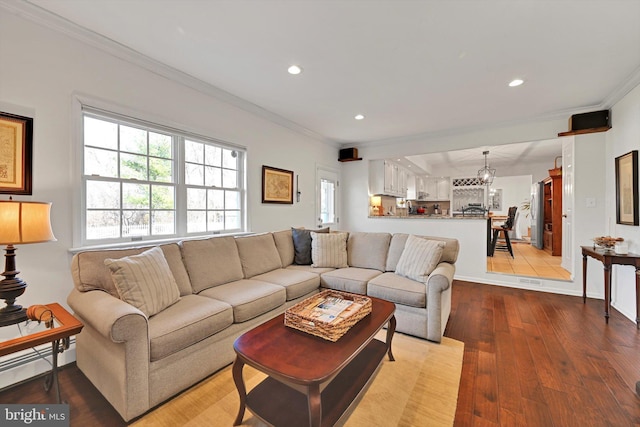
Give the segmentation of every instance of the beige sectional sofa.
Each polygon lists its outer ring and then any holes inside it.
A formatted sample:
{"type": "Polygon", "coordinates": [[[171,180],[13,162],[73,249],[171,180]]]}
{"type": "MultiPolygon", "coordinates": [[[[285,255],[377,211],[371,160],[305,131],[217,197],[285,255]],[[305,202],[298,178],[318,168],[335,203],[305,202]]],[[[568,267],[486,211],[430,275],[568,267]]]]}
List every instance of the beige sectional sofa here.
{"type": "Polygon", "coordinates": [[[239,237],[217,237],[160,245],[164,259],[154,274],[138,270],[138,260],[148,261],[149,247],[78,252],[72,259],[73,290],[67,299],[69,305],[85,326],[76,339],[77,365],[127,422],[232,362],[234,358],[233,342],[239,335],[278,314],[324,287],[383,298],[396,303],[397,331],[440,342],[451,308],[451,287],[458,250],[458,240],[428,237],[421,240],[439,241],[443,250],[436,267],[424,281],[416,281],[395,273],[409,236],[405,234],[371,233],[350,233],[345,240],[348,267],[340,268],[293,264],[295,251],[291,230],[239,237]],[[147,284],[158,270],[163,281],[176,288],[174,296],[163,296],[152,304],[136,305],[136,298],[149,298],[137,287],[132,287],[127,294],[134,300],[123,301],[123,278],[139,276],[147,284]],[[115,276],[116,265],[128,269],[128,275],[115,276]]]}

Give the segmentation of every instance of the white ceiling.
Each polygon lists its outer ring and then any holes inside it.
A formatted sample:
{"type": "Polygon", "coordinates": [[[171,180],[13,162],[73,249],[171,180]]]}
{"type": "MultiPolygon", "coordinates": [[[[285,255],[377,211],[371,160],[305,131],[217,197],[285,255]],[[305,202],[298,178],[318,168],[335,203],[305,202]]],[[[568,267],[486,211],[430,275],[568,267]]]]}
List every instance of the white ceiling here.
{"type": "MultiPolygon", "coordinates": [[[[505,170],[513,170],[515,166],[522,171],[531,172],[532,165],[543,163],[553,168],[556,157],[562,156],[562,144],[560,139],[550,139],[552,140],[535,141],[494,146],[477,147],[472,149],[458,150],[434,153],[413,155],[400,158],[390,159],[403,166],[410,168],[414,173],[421,174],[425,173],[429,175],[448,170],[447,174],[454,173],[476,171],[484,166],[483,152],[488,150],[487,159],[488,166],[497,169],[497,176],[505,176],[505,170]]],[[[557,166],[562,165],[561,160],[557,166]]]]}
{"type": "Polygon", "coordinates": [[[30,0],[22,6],[36,5],[80,26],[240,98],[247,106],[258,107],[285,124],[321,139],[346,144],[359,144],[461,129],[471,129],[549,117],[569,117],[572,113],[607,108],[640,80],[640,0],[427,0],[423,1],[293,0],[30,0]],[[285,70],[293,63],[303,66],[304,73],[291,77],[285,70]],[[514,89],[506,86],[515,77],[524,78],[525,84],[514,89]],[[359,122],[352,117],[360,112],[367,117],[359,122]]]}

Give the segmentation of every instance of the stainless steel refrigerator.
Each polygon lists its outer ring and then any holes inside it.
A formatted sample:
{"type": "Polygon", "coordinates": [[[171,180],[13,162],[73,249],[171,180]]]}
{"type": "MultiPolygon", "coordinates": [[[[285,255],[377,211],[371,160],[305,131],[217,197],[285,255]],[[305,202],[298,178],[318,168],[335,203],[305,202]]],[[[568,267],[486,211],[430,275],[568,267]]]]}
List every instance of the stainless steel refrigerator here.
{"type": "Polygon", "coordinates": [[[539,249],[543,249],[543,222],[544,214],[543,210],[544,206],[543,201],[544,188],[544,183],[541,181],[532,185],[530,206],[531,226],[531,245],[539,249]]]}

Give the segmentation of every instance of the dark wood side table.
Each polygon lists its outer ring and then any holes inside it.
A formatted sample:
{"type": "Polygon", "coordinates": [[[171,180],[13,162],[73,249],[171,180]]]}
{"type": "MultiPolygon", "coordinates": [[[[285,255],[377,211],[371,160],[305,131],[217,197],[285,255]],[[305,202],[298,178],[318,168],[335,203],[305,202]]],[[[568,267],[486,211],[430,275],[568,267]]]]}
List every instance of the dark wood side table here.
{"type": "MultiPolygon", "coordinates": [[[[40,328],[32,333],[28,333],[19,337],[0,342],[0,357],[51,342],[52,346],[52,369],[45,381],[45,388],[48,392],[52,385],[56,391],[57,403],[62,403],[61,400],[58,379],[58,354],[63,352],[69,345],[70,337],[79,333],[84,326],[81,322],[61,306],[56,303],[46,304],[53,314],[53,325],[49,328],[40,328]]],[[[12,327],[16,325],[10,325],[4,328],[12,327]]]]}
{"type": "Polygon", "coordinates": [[[636,294],[636,320],[637,328],[640,330],[640,255],[631,253],[625,254],[617,254],[611,250],[596,249],[591,246],[581,246],[583,259],[583,303],[586,302],[587,264],[587,257],[593,258],[602,262],[604,267],[605,315],[606,322],[608,323],[611,298],[611,273],[612,265],[627,265],[634,266],[636,270],[635,290],[636,294]]]}

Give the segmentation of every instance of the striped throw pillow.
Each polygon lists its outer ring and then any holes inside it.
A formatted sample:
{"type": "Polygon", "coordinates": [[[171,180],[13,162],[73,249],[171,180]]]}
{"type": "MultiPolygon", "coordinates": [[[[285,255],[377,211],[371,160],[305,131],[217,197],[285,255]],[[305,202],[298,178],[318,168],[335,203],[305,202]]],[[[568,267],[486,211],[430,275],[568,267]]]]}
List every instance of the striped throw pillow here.
{"type": "Polygon", "coordinates": [[[347,241],[348,233],[319,233],[311,232],[312,267],[322,267],[343,268],[348,267],[347,258],[347,241]]]}
{"type": "Polygon", "coordinates": [[[396,267],[395,273],[402,276],[418,281],[426,283],[428,277],[438,264],[441,258],[445,245],[442,241],[429,240],[411,235],[409,235],[402,253],[396,267]]]}
{"type": "Polygon", "coordinates": [[[148,317],[153,316],[179,300],[180,296],[179,289],[161,248],[155,247],[140,254],[117,259],[105,259],[104,263],[111,272],[112,279],[121,299],[139,309],[148,317]]]}

